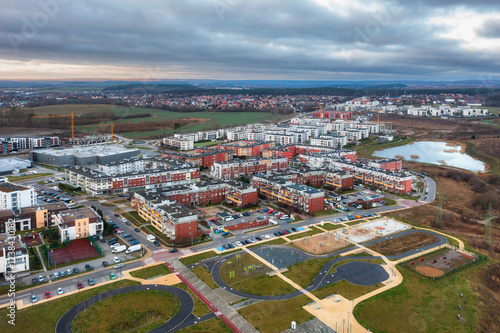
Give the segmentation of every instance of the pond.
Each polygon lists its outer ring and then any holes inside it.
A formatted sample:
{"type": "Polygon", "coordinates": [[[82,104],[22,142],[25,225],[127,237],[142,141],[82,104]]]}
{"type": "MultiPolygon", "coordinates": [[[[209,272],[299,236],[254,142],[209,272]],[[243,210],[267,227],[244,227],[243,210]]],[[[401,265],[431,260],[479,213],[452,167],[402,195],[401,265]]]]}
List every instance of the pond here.
{"type": "Polygon", "coordinates": [[[460,168],[476,172],[485,171],[485,164],[482,162],[460,152],[461,146],[449,145],[445,142],[427,141],[419,141],[406,145],[382,150],[374,152],[374,156],[388,158],[403,158],[406,160],[441,165],[446,165],[460,168]]]}

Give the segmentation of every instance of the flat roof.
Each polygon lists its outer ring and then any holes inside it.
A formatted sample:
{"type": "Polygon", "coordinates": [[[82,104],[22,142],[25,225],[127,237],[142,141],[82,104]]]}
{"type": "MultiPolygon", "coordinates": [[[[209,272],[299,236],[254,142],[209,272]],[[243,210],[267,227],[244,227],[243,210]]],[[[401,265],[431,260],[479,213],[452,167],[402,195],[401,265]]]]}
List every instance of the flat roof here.
{"type": "Polygon", "coordinates": [[[112,156],[118,154],[131,152],[139,154],[141,150],[137,149],[131,149],[117,146],[107,145],[96,145],[98,146],[77,147],[73,148],[59,149],[49,149],[37,150],[33,152],[39,154],[44,154],[48,155],[57,156],[78,155],[78,157],[105,156],[112,156]]]}
{"type": "Polygon", "coordinates": [[[8,193],[16,191],[23,191],[28,190],[31,188],[23,186],[8,182],[4,182],[6,183],[0,183],[0,192],[8,193]]]}

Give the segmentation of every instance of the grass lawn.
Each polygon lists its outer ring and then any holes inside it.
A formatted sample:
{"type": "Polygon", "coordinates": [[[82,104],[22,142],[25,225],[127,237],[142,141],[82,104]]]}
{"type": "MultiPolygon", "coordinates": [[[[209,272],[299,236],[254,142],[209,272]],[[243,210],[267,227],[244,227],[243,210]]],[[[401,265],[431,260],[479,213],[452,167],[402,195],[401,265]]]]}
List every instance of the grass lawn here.
{"type": "Polygon", "coordinates": [[[498,115],[500,114],[500,107],[481,107],[487,109],[488,109],[489,113],[493,114],[498,115]]]}
{"type": "Polygon", "coordinates": [[[335,209],[325,209],[327,210],[323,210],[315,212],[312,214],[314,217],[325,216],[335,215],[340,213],[341,212],[335,209]]]}
{"type": "Polygon", "coordinates": [[[258,247],[256,246],[267,245],[280,245],[287,244],[288,242],[282,238],[278,238],[267,242],[263,241],[259,243],[247,246],[247,248],[258,247]]]}
{"type": "Polygon", "coordinates": [[[349,300],[352,300],[356,298],[366,294],[385,285],[383,284],[379,284],[371,286],[363,286],[354,284],[349,282],[345,280],[342,280],[335,283],[319,288],[312,292],[312,294],[321,299],[322,299],[333,294],[339,293],[342,296],[349,300]]]}
{"type": "Polygon", "coordinates": [[[72,324],[72,329],[74,333],[95,332],[147,332],[163,324],[174,316],[180,310],[180,301],[172,294],[160,291],[150,290],[142,291],[132,292],[111,297],[94,304],[83,311],[76,317],[72,324]]]}
{"type": "Polygon", "coordinates": [[[386,143],[380,144],[374,143],[363,146],[357,149],[356,150],[358,154],[366,156],[371,156],[375,151],[404,145],[409,144],[414,141],[415,141],[415,138],[409,137],[405,138],[407,139],[397,139],[393,141],[386,143]]]}
{"type": "Polygon", "coordinates": [[[211,312],[211,311],[206,304],[197,297],[185,284],[181,283],[175,286],[186,291],[190,294],[194,301],[194,306],[193,311],[192,313],[197,317],[199,317],[207,314],[211,312]]]}
{"type": "Polygon", "coordinates": [[[310,227],[311,230],[310,230],[306,232],[302,232],[295,234],[290,235],[286,235],[286,237],[290,240],[294,240],[302,238],[311,236],[317,234],[323,233],[324,231],[314,227],[310,227]]]}
{"type": "Polygon", "coordinates": [[[266,274],[261,274],[241,281],[229,284],[229,286],[237,290],[254,295],[270,296],[285,295],[297,291],[297,289],[292,286],[279,277],[277,276],[269,276],[266,274]]]}
{"type": "Polygon", "coordinates": [[[121,199],[119,200],[113,201],[114,204],[124,204],[128,203],[128,200],[126,199],[121,199]]]}
{"type": "Polygon", "coordinates": [[[308,260],[292,265],[288,267],[289,271],[282,273],[287,277],[299,285],[305,288],[311,284],[313,280],[317,275],[326,263],[335,258],[334,256],[329,258],[316,258],[308,260]]]}
{"type": "Polygon", "coordinates": [[[194,148],[205,147],[209,147],[217,145],[221,143],[222,142],[197,142],[193,144],[194,146],[194,148]]]}
{"type": "Polygon", "coordinates": [[[234,332],[219,318],[214,318],[204,322],[196,324],[186,328],[177,331],[175,332],[182,333],[197,333],[201,332],[206,333],[230,333],[234,332]]]}
{"type": "Polygon", "coordinates": [[[128,212],[122,213],[121,215],[132,223],[138,225],[150,224],[148,222],[141,217],[140,217],[136,211],[130,211],[128,212]]]}
{"type": "Polygon", "coordinates": [[[32,179],[45,177],[53,175],[52,173],[37,173],[39,174],[34,174],[22,176],[9,176],[7,177],[10,183],[11,182],[18,182],[32,179]]]}
{"type": "Polygon", "coordinates": [[[360,303],[354,310],[354,315],[363,326],[377,332],[474,332],[478,310],[477,300],[469,279],[473,279],[478,270],[484,264],[480,264],[456,273],[448,277],[434,281],[406,269],[400,269],[403,276],[403,282],[395,287],[360,303]],[[456,318],[458,312],[465,319],[464,323],[456,318]],[[462,306],[465,310],[459,310],[458,305],[462,306]],[[460,293],[466,297],[461,299],[460,293]]]}
{"type": "Polygon", "coordinates": [[[392,206],[397,204],[398,203],[394,200],[386,197],[383,199],[388,203],[384,206],[392,206]]]}
{"type": "Polygon", "coordinates": [[[216,282],[212,279],[211,273],[204,265],[200,265],[195,267],[194,266],[191,270],[191,271],[210,288],[213,289],[219,288],[219,287],[216,282]]]}
{"type": "Polygon", "coordinates": [[[216,252],[212,251],[208,251],[200,254],[194,255],[187,257],[179,259],[181,263],[187,266],[197,263],[205,259],[213,258],[219,256],[216,252]]]}
{"type": "MultiPolygon", "coordinates": [[[[114,283],[91,289],[60,298],[43,304],[25,308],[16,312],[16,325],[12,326],[5,320],[0,320],[0,332],[23,333],[30,332],[49,333],[53,332],[59,318],[71,308],[86,299],[90,297],[109,290],[139,284],[138,282],[127,280],[123,280],[114,283]]],[[[0,311],[1,318],[5,318],[8,311],[6,308],[2,308],[0,311]]]]}
{"type": "Polygon", "coordinates": [[[115,204],[109,203],[101,203],[102,206],[109,207],[115,207],[115,204]]]}
{"type": "Polygon", "coordinates": [[[312,302],[311,299],[304,295],[302,295],[288,300],[274,301],[263,301],[246,307],[237,311],[259,331],[263,333],[278,333],[290,328],[291,321],[296,321],[298,325],[306,322],[314,318],[311,314],[302,308],[304,306],[312,302]]]}
{"type": "Polygon", "coordinates": [[[130,273],[131,276],[138,278],[145,279],[162,275],[171,274],[171,271],[163,264],[160,264],[131,272],[130,273]]]}
{"type": "Polygon", "coordinates": [[[357,220],[353,221],[344,223],[350,226],[356,225],[362,223],[366,221],[363,220],[357,220]]]}
{"type": "Polygon", "coordinates": [[[334,230],[341,228],[345,227],[344,226],[340,224],[325,223],[325,224],[321,226],[322,225],[318,226],[324,229],[329,231],[334,230]]]}

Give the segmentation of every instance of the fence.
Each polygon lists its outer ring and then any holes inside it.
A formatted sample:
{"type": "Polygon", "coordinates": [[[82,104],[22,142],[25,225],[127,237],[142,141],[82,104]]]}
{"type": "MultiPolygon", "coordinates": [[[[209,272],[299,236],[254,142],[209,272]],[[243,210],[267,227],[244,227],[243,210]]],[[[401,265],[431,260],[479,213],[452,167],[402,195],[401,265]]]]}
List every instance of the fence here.
{"type": "Polygon", "coordinates": [[[101,257],[103,255],[102,252],[102,251],[98,243],[94,240],[92,236],[89,236],[88,239],[92,246],[94,246],[101,257]]]}

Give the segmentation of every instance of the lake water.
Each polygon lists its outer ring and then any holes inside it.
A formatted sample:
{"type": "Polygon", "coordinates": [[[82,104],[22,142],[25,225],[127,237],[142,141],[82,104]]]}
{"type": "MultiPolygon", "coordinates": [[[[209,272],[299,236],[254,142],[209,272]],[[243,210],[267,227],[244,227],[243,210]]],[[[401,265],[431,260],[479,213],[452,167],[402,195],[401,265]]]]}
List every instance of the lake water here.
{"type": "Polygon", "coordinates": [[[403,156],[405,160],[441,165],[447,165],[464,169],[477,172],[480,171],[485,171],[485,165],[484,163],[465,154],[460,153],[461,146],[447,146],[446,142],[424,141],[419,141],[408,145],[390,148],[375,152],[374,155],[378,157],[393,158],[397,155],[403,156]]]}

